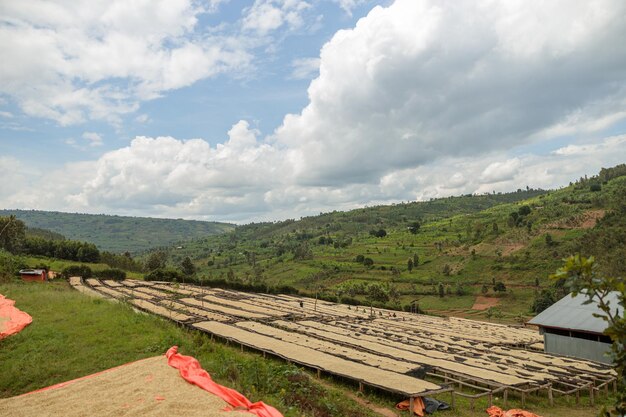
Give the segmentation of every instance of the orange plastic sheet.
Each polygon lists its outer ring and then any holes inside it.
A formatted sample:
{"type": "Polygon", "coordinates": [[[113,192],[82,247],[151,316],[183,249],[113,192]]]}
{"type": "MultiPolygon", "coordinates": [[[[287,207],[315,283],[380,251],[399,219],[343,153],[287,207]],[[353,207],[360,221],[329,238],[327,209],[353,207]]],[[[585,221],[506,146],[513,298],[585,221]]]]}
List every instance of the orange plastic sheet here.
{"type": "MultiPolygon", "coordinates": [[[[425,413],[425,406],[423,401],[421,397],[415,397],[414,402],[413,413],[420,417],[424,417],[425,413]]],[[[405,400],[395,405],[398,410],[410,410],[410,400],[405,400]]]]}
{"type": "Polygon", "coordinates": [[[0,294],[0,340],[14,334],[19,332],[32,322],[32,317],[28,314],[14,307],[15,301],[7,298],[0,294]]]}
{"type": "Polygon", "coordinates": [[[489,417],[542,417],[532,413],[524,410],[518,409],[512,409],[505,411],[500,408],[496,406],[490,406],[486,411],[489,417]]]}
{"type": "Polygon", "coordinates": [[[204,370],[196,359],[190,356],[178,354],[178,346],[173,346],[165,353],[168,360],[168,364],[173,367],[179,369],[180,375],[189,382],[221,398],[233,407],[239,410],[243,409],[260,417],[283,417],[283,415],[276,409],[262,402],[251,403],[245,396],[233,389],[218,384],[213,381],[208,373],[204,370]]]}

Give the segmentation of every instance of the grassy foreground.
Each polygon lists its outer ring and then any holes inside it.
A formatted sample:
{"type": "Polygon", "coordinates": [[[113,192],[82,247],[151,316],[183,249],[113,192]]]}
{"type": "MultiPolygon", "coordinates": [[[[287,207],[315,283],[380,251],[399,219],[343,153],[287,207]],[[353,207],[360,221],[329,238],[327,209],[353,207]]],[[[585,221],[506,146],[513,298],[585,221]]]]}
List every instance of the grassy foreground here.
{"type": "MultiPolygon", "coordinates": [[[[180,328],[164,320],[144,314],[138,314],[126,306],[88,297],[74,291],[64,282],[42,284],[34,283],[13,282],[0,285],[0,293],[16,301],[16,306],[33,317],[33,323],[18,334],[0,341],[0,398],[9,397],[86,375],[139,359],[162,354],[172,345],[179,345],[181,353],[195,356],[216,381],[239,390],[253,401],[262,400],[277,407],[286,417],[305,416],[325,417],[338,416],[377,417],[363,399],[386,409],[385,415],[393,415],[391,409],[398,398],[375,392],[366,391],[365,398],[358,398],[361,404],[354,400],[355,384],[327,378],[321,385],[307,372],[278,360],[263,359],[259,354],[246,352],[211,341],[205,334],[180,328]]],[[[573,402],[560,399],[556,408],[548,408],[545,398],[530,398],[527,408],[543,416],[572,416],[579,417],[596,415],[598,410],[586,406],[576,407],[573,402]]],[[[468,402],[457,399],[457,410],[437,413],[443,416],[484,416],[486,403],[478,402],[475,411],[470,411],[468,402]]],[[[448,401],[450,395],[443,395],[441,399],[448,401]]],[[[513,401],[509,407],[520,407],[513,401]]]]}

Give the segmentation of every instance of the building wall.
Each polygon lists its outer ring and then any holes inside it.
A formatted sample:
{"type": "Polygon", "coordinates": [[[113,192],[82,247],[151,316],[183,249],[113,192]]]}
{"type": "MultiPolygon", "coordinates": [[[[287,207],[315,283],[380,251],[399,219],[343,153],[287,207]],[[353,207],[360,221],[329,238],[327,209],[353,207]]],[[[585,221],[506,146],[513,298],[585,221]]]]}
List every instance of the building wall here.
{"type": "Polygon", "coordinates": [[[28,274],[21,274],[21,277],[23,281],[27,281],[31,282],[38,281],[36,282],[45,281],[46,279],[45,274],[41,273],[43,274],[36,275],[28,274]]]}
{"type": "Polygon", "coordinates": [[[611,359],[605,355],[610,349],[610,344],[578,338],[548,333],[544,333],[544,344],[546,353],[553,353],[587,359],[605,363],[611,363],[611,359]]]}

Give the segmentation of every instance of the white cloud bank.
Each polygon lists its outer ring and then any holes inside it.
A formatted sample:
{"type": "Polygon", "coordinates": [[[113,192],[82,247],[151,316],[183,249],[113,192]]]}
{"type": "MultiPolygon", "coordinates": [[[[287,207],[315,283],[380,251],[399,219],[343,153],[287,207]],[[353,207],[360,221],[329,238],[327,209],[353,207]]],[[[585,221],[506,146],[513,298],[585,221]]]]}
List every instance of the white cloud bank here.
{"type": "MultiPolygon", "coordinates": [[[[65,209],[243,221],[292,217],[335,209],[346,209],[366,204],[419,199],[475,192],[504,191],[529,186],[546,188],[565,184],[578,176],[626,161],[626,136],[609,133],[626,118],[626,49],[620,46],[626,35],[626,3],[619,0],[526,2],[397,0],[392,6],[375,8],[352,29],[339,31],[321,50],[319,76],[309,85],[309,104],[298,114],[287,115],[281,125],[265,139],[245,121],[237,122],[228,133],[228,141],[213,147],[202,139],[184,141],[169,137],[136,137],[129,146],[108,153],[88,164],[76,164],[51,174],[57,187],[47,188],[51,183],[37,186],[41,193],[54,193],[65,209]],[[553,138],[564,144],[566,134],[568,142],[554,151],[553,138]]],[[[15,192],[3,204],[9,206],[28,206],[28,199],[15,192]]],[[[176,77],[156,77],[156,85],[175,85],[176,77]]],[[[154,93],[160,91],[151,79],[137,82],[154,93]]],[[[257,24],[249,30],[266,31],[277,24],[257,24]]],[[[178,21],[171,33],[188,30],[178,21]]],[[[278,2],[255,2],[255,6],[266,4],[277,8],[278,2]]],[[[185,60],[171,59],[185,68],[185,60]]]]}
{"type": "Polygon", "coordinates": [[[201,79],[247,66],[252,58],[237,42],[195,31],[199,15],[214,8],[217,1],[209,2],[206,10],[191,0],[96,0],[85,2],[44,2],[36,0],[0,2],[0,42],[3,62],[11,64],[0,66],[0,93],[13,98],[25,114],[54,120],[62,125],[70,125],[90,119],[118,123],[121,116],[138,109],[139,102],[157,97],[167,91],[187,86],[201,79]]]}

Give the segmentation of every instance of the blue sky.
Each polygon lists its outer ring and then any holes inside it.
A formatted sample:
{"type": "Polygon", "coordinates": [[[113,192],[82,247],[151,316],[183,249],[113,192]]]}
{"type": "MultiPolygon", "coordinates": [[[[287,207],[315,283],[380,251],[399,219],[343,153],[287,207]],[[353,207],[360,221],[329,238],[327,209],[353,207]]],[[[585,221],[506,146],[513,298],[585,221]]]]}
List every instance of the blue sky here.
{"type": "Polygon", "coordinates": [[[0,49],[5,63],[0,69],[0,207],[204,219],[243,222],[297,217],[327,211],[469,193],[514,190],[525,186],[554,188],[604,167],[626,162],[626,50],[620,46],[626,36],[626,6],[619,0],[497,2],[406,0],[210,0],[50,2],[27,0],[0,4],[0,49]]]}

